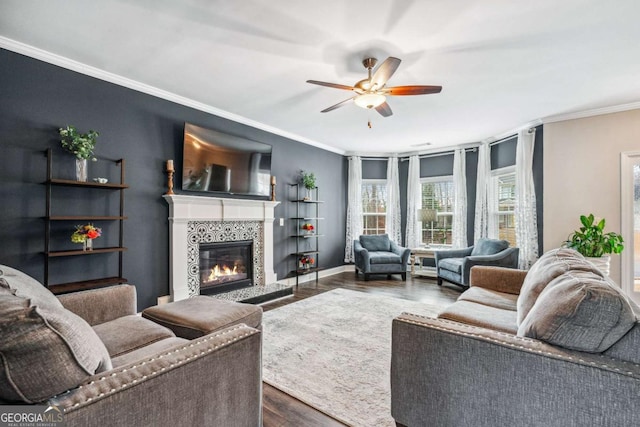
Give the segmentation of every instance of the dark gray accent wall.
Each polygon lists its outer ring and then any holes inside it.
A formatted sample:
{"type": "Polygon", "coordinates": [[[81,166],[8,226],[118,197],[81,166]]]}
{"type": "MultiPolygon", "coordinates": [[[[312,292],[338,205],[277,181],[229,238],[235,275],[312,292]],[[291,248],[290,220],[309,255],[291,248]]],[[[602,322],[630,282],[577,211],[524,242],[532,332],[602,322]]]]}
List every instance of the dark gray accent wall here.
{"type": "MultiPolygon", "coordinates": [[[[125,223],[124,276],[138,288],[139,309],[155,304],[156,298],[169,293],[168,207],[162,197],[166,189],[165,160],[174,159],[179,173],[182,162],[183,125],[184,121],[273,145],[272,171],[277,178],[277,200],[283,201],[274,211],[277,218],[293,216],[295,205],[287,201],[291,196],[289,183],[295,182],[301,169],[316,173],[322,201],[321,216],[326,218],[322,226],[320,266],[328,268],[343,265],[346,206],[346,186],[337,184],[348,180],[345,159],[340,155],[297,142],[251,127],[52,65],[5,50],[0,50],[0,183],[0,240],[2,244],[0,263],[20,269],[39,280],[43,280],[45,195],[46,159],[43,153],[49,147],[54,148],[57,165],[63,174],[73,174],[73,157],[60,149],[57,129],[68,124],[74,125],[82,132],[92,129],[100,132],[96,153],[102,160],[90,167],[89,178],[97,176],[91,168],[102,168],[106,159],[125,158],[127,167],[126,183],[131,187],[125,193],[125,211],[129,218],[125,223]]],[[[115,255],[91,255],[55,260],[53,283],[66,281],[79,274],[98,277],[113,269],[115,255]]],[[[68,190],[59,194],[65,210],[81,215],[89,210],[114,207],[114,197],[68,190]]],[[[274,245],[274,267],[279,279],[285,277],[294,265],[289,253],[293,251],[290,220],[282,228],[276,218],[274,245]]],[[[54,231],[53,238],[66,245],[75,224],[68,224],[54,231]]],[[[113,238],[112,224],[104,223],[106,238],[113,238]]]]}
{"type": "Polygon", "coordinates": [[[543,210],[544,212],[543,199],[544,190],[543,183],[543,170],[544,131],[543,126],[541,125],[536,127],[535,143],[533,159],[533,177],[536,196],[536,209],[537,219],[538,241],[539,255],[544,254],[543,237],[544,221],[543,210]]]}
{"type": "Polygon", "coordinates": [[[385,158],[384,160],[378,159],[362,159],[362,179],[387,179],[387,166],[388,162],[385,158]]]}
{"type": "Polygon", "coordinates": [[[497,144],[494,144],[491,148],[491,169],[493,170],[511,166],[514,166],[516,161],[517,136],[513,136],[497,144]]]}

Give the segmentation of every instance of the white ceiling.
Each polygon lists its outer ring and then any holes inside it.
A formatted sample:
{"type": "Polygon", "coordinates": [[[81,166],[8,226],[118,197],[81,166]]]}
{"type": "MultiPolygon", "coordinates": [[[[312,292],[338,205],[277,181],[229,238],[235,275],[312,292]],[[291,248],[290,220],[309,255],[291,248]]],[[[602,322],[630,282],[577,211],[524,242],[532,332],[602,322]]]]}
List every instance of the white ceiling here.
{"type": "Polygon", "coordinates": [[[481,141],[555,115],[639,102],[640,96],[640,0],[539,0],[535,1],[491,0],[356,0],[342,1],[274,0],[270,1],[154,0],[71,0],[59,1],[3,0],[0,5],[0,46],[26,51],[34,47],[52,54],[50,62],[68,59],[187,99],[265,129],[340,152],[377,153],[407,152],[481,141]],[[306,84],[307,78],[351,85],[367,76],[360,61],[371,54],[381,61],[392,55],[404,60],[388,85],[443,85],[441,94],[388,98],[394,113],[389,119],[351,104],[323,115],[319,111],[350,97],[350,92],[306,84]]]}

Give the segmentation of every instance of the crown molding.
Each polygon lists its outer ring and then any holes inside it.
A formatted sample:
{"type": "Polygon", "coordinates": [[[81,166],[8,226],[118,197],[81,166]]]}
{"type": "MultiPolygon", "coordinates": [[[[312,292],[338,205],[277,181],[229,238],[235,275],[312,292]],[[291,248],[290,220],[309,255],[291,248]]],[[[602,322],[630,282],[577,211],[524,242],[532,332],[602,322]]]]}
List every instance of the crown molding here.
{"type": "Polygon", "coordinates": [[[328,151],[343,155],[345,151],[257,121],[170,92],[79,62],[6,37],[0,36],[0,47],[13,52],[20,54],[95,78],[182,105],[255,128],[261,130],[328,151]]]}
{"type": "Polygon", "coordinates": [[[534,128],[544,123],[541,119],[536,119],[516,128],[503,132],[497,135],[492,136],[482,140],[481,143],[482,144],[495,142],[513,135],[517,135],[520,130],[534,128]]]}
{"type": "Polygon", "coordinates": [[[632,110],[636,109],[640,109],[640,101],[631,103],[588,110],[576,112],[555,115],[544,117],[541,121],[543,124],[564,121],[608,114],[632,110]]]}

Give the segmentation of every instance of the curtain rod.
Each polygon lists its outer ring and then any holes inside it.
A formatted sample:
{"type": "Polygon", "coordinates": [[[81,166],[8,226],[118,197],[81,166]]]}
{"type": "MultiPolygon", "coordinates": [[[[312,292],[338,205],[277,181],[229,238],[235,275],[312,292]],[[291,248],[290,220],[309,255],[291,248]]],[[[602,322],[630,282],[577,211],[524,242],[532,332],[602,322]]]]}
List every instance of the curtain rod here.
{"type": "MultiPolygon", "coordinates": [[[[503,142],[505,142],[514,138],[517,138],[518,134],[516,133],[514,134],[489,143],[489,146],[491,146],[499,144],[503,142]]],[[[537,128],[533,127],[527,130],[528,135],[529,134],[534,133],[536,129],[537,128]]]]}
{"type": "MultiPolygon", "coordinates": [[[[448,151],[442,152],[418,155],[418,159],[436,157],[449,155],[453,155],[455,151],[456,150],[452,150],[448,151]]],[[[470,148],[465,148],[464,151],[467,152],[475,152],[477,151],[477,147],[472,147],[470,148]]],[[[409,156],[405,157],[400,158],[400,161],[407,161],[409,160],[409,156]]]]}

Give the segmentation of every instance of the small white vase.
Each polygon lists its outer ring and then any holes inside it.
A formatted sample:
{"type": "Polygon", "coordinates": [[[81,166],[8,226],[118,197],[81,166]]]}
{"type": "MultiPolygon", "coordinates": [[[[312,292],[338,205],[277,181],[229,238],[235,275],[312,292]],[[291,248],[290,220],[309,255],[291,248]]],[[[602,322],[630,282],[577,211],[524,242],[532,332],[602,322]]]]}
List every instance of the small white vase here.
{"type": "Polygon", "coordinates": [[[86,251],[91,251],[93,250],[93,246],[92,243],[93,239],[85,238],[84,242],[83,243],[83,250],[86,251]]]}
{"type": "Polygon", "coordinates": [[[82,159],[76,158],[76,180],[82,182],[87,182],[88,180],[87,159],[82,159]]]}
{"type": "Polygon", "coordinates": [[[610,264],[611,256],[607,254],[600,257],[584,257],[593,264],[607,276],[609,276],[610,270],[610,264]]]}

